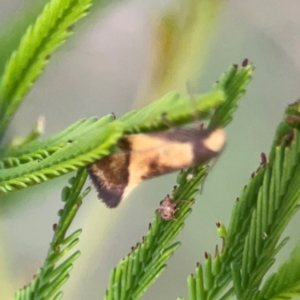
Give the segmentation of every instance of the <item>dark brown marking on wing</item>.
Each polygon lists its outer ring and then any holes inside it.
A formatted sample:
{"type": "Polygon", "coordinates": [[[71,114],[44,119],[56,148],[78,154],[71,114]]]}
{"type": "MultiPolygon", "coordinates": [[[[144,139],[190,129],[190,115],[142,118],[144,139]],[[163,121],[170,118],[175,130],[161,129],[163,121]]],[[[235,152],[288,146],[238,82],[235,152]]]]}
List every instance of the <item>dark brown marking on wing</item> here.
{"type": "Polygon", "coordinates": [[[159,157],[155,158],[152,158],[152,160],[148,162],[148,167],[149,165],[147,172],[143,175],[141,177],[142,180],[150,179],[156,177],[160,175],[166,174],[174,171],[174,167],[170,166],[168,166],[159,163],[159,157]]]}
{"type": "Polygon", "coordinates": [[[128,137],[126,136],[123,137],[118,140],[118,146],[121,150],[126,151],[130,151],[132,150],[131,143],[128,137]]]}
{"type": "Polygon", "coordinates": [[[193,166],[199,165],[203,163],[207,162],[218,155],[218,152],[215,152],[207,148],[203,143],[204,142],[200,140],[196,140],[192,142],[193,146],[193,151],[194,155],[193,160],[193,166]]]}
{"type": "Polygon", "coordinates": [[[94,185],[98,193],[99,198],[109,207],[112,208],[116,207],[120,204],[125,189],[128,184],[129,176],[128,167],[130,159],[130,153],[117,153],[112,155],[105,157],[89,165],[87,169],[94,185]]]}

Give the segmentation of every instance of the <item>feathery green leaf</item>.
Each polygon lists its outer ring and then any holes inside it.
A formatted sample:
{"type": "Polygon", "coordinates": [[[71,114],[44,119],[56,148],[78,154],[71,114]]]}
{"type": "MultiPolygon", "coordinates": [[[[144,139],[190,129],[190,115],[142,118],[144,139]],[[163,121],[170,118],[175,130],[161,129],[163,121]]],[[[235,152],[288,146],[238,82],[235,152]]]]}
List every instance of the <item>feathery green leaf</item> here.
{"type": "MultiPolygon", "coordinates": [[[[167,260],[179,246],[179,243],[171,244],[174,239],[183,228],[185,220],[191,212],[191,208],[200,183],[203,182],[206,175],[207,166],[199,166],[199,167],[182,172],[178,176],[177,181],[179,185],[173,192],[172,196],[176,202],[178,210],[175,215],[175,221],[166,221],[161,219],[157,212],[147,234],[143,239],[142,243],[138,244],[128,256],[122,260],[112,272],[109,281],[108,288],[106,292],[105,299],[138,299],[160,274],[165,269],[167,260]],[[192,180],[187,179],[192,175],[192,180]]],[[[218,115],[220,122],[217,124],[226,125],[231,119],[231,115],[235,110],[237,101],[242,94],[237,87],[238,81],[243,88],[248,84],[253,69],[249,66],[236,72],[228,79],[225,75],[219,84],[215,91],[219,93],[220,87],[225,89],[226,100],[216,107],[224,107],[218,115]]],[[[146,124],[149,118],[152,130],[164,124],[154,123],[153,120],[162,122],[160,117],[154,118],[150,118],[141,110],[140,115],[133,120],[138,124],[146,124]]],[[[213,269],[211,257],[205,267],[206,276],[210,275],[211,280],[207,282],[209,286],[213,285],[213,269]]],[[[145,109],[157,115],[165,112],[162,107],[155,109],[155,102],[150,107],[145,109]]],[[[192,114],[192,110],[186,112],[183,108],[179,108],[182,113],[181,117],[186,121],[192,114]]],[[[167,119],[173,122],[178,122],[178,117],[168,112],[167,119]]],[[[194,289],[196,285],[194,281],[190,280],[191,285],[190,292],[195,295],[194,289]]],[[[129,114],[119,120],[124,122],[132,115],[129,114]]],[[[163,101],[171,103],[168,97],[173,96],[169,94],[163,101]]],[[[214,102],[208,102],[210,111],[214,102]]],[[[136,128],[131,122],[129,128],[136,128]]],[[[208,98],[217,99],[217,97],[210,97],[208,98]]],[[[148,129],[143,127],[144,130],[148,129]]]]}
{"type": "Polygon", "coordinates": [[[11,55],[11,54],[18,46],[21,38],[24,34],[24,29],[26,29],[29,25],[33,23],[42,10],[44,5],[49,1],[43,0],[37,2],[29,3],[23,7],[21,11],[16,11],[13,16],[6,21],[1,23],[0,34],[0,47],[1,51],[0,62],[0,74],[2,74],[5,68],[5,64],[11,55]]]}
{"type": "Polygon", "coordinates": [[[265,161],[264,154],[261,165],[257,171],[253,173],[249,184],[245,187],[234,208],[227,233],[223,230],[224,247],[220,254],[217,250],[214,267],[213,279],[209,276],[197,277],[201,287],[205,282],[204,288],[206,293],[202,293],[200,299],[224,299],[234,293],[238,299],[248,300],[260,299],[260,285],[264,276],[275,261],[275,256],[288,240],[288,237],[279,242],[282,233],[288,223],[299,207],[300,189],[299,181],[300,175],[300,134],[298,128],[300,123],[297,115],[300,103],[298,102],[288,107],[285,119],[279,126],[275,136],[273,145],[268,161],[265,161]],[[221,294],[228,285],[232,279],[234,288],[230,288],[222,297],[221,294]],[[208,280],[213,282],[213,286],[209,287],[208,280]]]}
{"type": "Polygon", "coordinates": [[[214,115],[211,119],[210,123],[210,127],[213,128],[217,126],[226,127],[232,120],[233,113],[236,111],[238,102],[245,93],[246,89],[252,78],[253,70],[253,65],[249,64],[247,59],[242,62],[242,67],[235,65],[231,66],[228,71],[223,74],[220,79],[215,85],[216,90],[221,88],[224,91],[226,100],[223,104],[219,106],[214,115]]]}
{"type": "Polygon", "coordinates": [[[258,293],[257,291],[264,276],[274,262],[274,258],[277,253],[289,239],[285,239],[280,243],[278,243],[282,233],[288,223],[298,209],[300,194],[300,185],[298,179],[300,175],[300,133],[294,129],[290,129],[290,133],[284,137],[280,144],[276,146],[274,160],[268,164],[263,183],[259,191],[257,199],[257,205],[252,215],[249,232],[246,238],[243,259],[241,267],[242,271],[242,282],[244,299],[253,299],[254,293],[258,293]]]}
{"type": "Polygon", "coordinates": [[[264,285],[259,295],[258,299],[261,300],[271,299],[274,300],[279,300],[290,299],[294,297],[300,297],[300,239],[290,256],[288,260],[281,266],[277,272],[270,276],[264,285]]]}
{"type": "MultiPolygon", "coordinates": [[[[209,254],[205,262],[204,272],[202,264],[198,264],[196,270],[195,274],[188,277],[188,282],[190,299],[194,299],[192,295],[195,295],[196,299],[219,299],[221,293],[226,287],[230,281],[231,277],[231,265],[230,267],[231,258],[240,255],[243,249],[243,237],[247,232],[247,228],[251,218],[249,210],[256,199],[265,169],[261,168],[257,173],[244,190],[235,207],[233,213],[227,234],[224,225],[219,224],[219,231],[223,240],[225,245],[220,252],[217,246],[215,255],[212,261],[209,254]]],[[[249,83],[252,77],[253,67],[244,61],[241,69],[235,65],[229,68],[229,69],[216,84],[216,88],[223,88],[225,93],[226,101],[218,107],[210,121],[209,125],[212,129],[217,126],[226,126],[232,119],[232,115],[235,111],[237,107],[237,103],[241,96],[244,95],[246,87],[249,83]]],[[[231,289],[224,299],[231,296],[232,291],[231,289]]]]}
{"type": "Polygon", "coordinates": [[[77,123],[77,126],[72,126],[62,133],[43,142],[35,141],[17,149],[10,149],[8,153],[21,156],[9,157],[2,159],[2,165],[5,167],[10,161],[10,168],[2,169],[0,175],[0,194],[6,193],[40,183],[78,169],[108,154],[111,149],[116,143],[123,133],[123,128],[119,122],[111,122],[111,115],[102,119],[98,120],[94,118],[77,123]],[[47,149],[39,150],[39,144],[47,145],[47,149]],[[28,153],[31,149],[35,152],[28,153]]]}
{"type": "MultiPolygon", "coordinates": [[[[143,131],[144,132],[167,128],[166,121],[162,115],[164,111],[167,115],[167,120],[175,125],[181,125],[193,120],[195,110],[192,109],[192,101],[191,97],[185,96],[181,96],[175,93],[171,93],[166,96],[152,103],[148,106],[139,111],[133,111],[126,114],[114,123],[112,114],[101,119],[93,118],[82,120],[72,125],[65,130],[45,140],[36,140],[22,146],[15,147],[11,147],[4,153],[4,157],[0,161],[0,194],[4,194],[30,186],[35,185],[78,169],[97,160],[113,151],[120,137],[125,134],[143,131]]],[[[224,102],[224,93],[219,89],[217,90],[195,98],[197,110],[204,117],[211,115],[215,106],[224,102]]]]}
{"type": "Polygon", "coordinates": [[[82,189],[87,177],[87,173],[85,168],[82,168],[71,181],[73,186],[64,188],[69,190],[67,198],[64,192],[61,197],[65,203],[64,208],[59,213],[59,222],[53,226],[54,234],[46,259],[42,268],[37,273],[31,283],[25,288],[18,291],[15,295],[15,300],[48,300],[61,299],[63,294],[60,290],[63,284],[66,282],[70,275],[70,271],[72,270],[74,261],[80,256],[80,251],[76,251],[70,254],[72,249],[76,246],[79,240],[78,238],[81,233],[81,229],[74,232],[67,237],[66,234],[81,204],[83,199],[91,189],[89,188],[82,193],[81,192],[82,189]],[[66,259],[66,255],[69,255],[66,259]]]}
{"type": "Polygon", "coordinates": [[[195,176],[191,181],[187,180],[188,176],[193,170],[189,170],[181,173],[178,177],[178,188],[173,191],[173,197],[177,204],[178,211],[175,215],[175,221],[164,221],[156,211],[152,224],[150,224],[148,232],[143,238],[143,242],[136,245],[128,256],[122,260],[116,268],[112,272],[109,282],[108,288],[106,292],[105,299],[138,299],[160,274],[166,267],[165,262],[172,256],[174,252],[180,245],[180,243],[171,244],[174,239],[182,229],[186,219],[191,212],[191,207],[194,197],[198,191],[198,186],[205,176],[206,167],[199,167],[195,176]]]}
{"type": "Polygon", "coordinates": [[[223,89],[219,88],[203,95],[197,95],[192,98],[190,95],[181,95],[175,92],[171,92],[162,97],[159,101],[155,101],[138,111],[131,111],[120,118],[119,121],[125,123],[125,132],[128,133],[143,132],[166,129],[171,125],[166,123],[169,122],[173,125],[179,126],[195,120],[196,113],[200,113],[201,119],[206,119],[211,115],[215,108],[221,105],[225,100],[225,95],[223,89]]]}
{"type": "Polygon", "coordinates": [[[1,80],[0,89],[0,138],[2,138],[14,114],[21,103],[23,98],[48,63],[50,55],[61,45],[72,32],[69,28],[87,13],[88,8],[91,6],[91,0],[53,0],[45,6],[43,11],[36,21],[34,25],[30,26],[23,37],[17,50],[12,55],[6,66],[1,80]]]}

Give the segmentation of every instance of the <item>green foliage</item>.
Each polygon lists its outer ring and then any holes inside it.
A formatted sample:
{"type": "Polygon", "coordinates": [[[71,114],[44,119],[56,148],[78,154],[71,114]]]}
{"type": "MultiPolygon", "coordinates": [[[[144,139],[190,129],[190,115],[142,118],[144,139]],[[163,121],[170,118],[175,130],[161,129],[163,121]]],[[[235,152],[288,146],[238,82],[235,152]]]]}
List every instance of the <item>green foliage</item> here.
{"type": "MultiPolygon", "coordinates": [[[[203,119],[218,116],[221,125],[227,123],[235,109],[237,101],[242,94],[240,91],[248,84],[252,71],[251,65],[239,70],[235,68],[234,76],[231,69],[222,78],[213,91],[202,96],[182,96],[172,92],[139,111],[132,111],[115,121],[111,115],[99,119],[93,118],[79,121],[63,131],[45,140],[36,140],[17,147],[11,147],[7,149],[1,161],[1,177],[0,192],[5,193],[39,183],[47,180],[78,169],[114,151],[116,143],[122,135],[138,132],[148,132],[167,128],[166,120],[175,125],[182,125],[194,119],[196,110],[203,119]],[[215,107],[220,107],[216,112],[215,107]]],[[[167,222],[162,220],[157,213],[151,226],[142,243],[138,244],[126,258],[112,272],[108,289],[106,293],[106,299],[124,299],[139,298],[166,267],[166,262],[178,247],[180,243],[171,244],[174,239],[182,229],[185,221],[190,212],[198,186],[205,178],[207,166],[200,167],[182,172],[178,178],[179,187],[173,192],[173,196],[177,203],[176,222],[167,222]],[[188,175],[193,174],[193,179],[188,181],[188,175]]],[[[21,299],[27,293],[38,298],[23,298],[27,299],[38,299],[47,292],[52,298],[66,278],[70,270],[70,261],[73,262],[73,255],[68,261],[58,268],[53,268],[53,261],[45,261],[45,266],[27,289],[16,295],[21,299]],[[63,269],[64,271],[62,277],[54,278],[63,269]],[[49,284],[49,278],[53,279],[53,284],[49,284]],[[46,275],[46,279],[38,279],[46,275]]],[[[75,185],[71,191],[77,195],[78,190],[75,185]]],[[[63,294],[59,293],[55,297],[59,297],[63,294]]],[[[75,252],[74,258],[78,256],[75,252]]]]}
{"type": "MultiPolygon", "coordinates": [[[[54,227],[54,236],[43,266],[28,286],[16,293],[15,300],[61,299],[63,295],[61,288],[69,277],[74,262],[80,255],[79,251],[71,251],[79,242],[80,229],[67,236],[67,231],[77,213],[83,199],[90,190],[81,191],[87,177],[85,166],[115,151],[117,142],[123,135],[164,130],[171,126],[181,126],[193,121],[198,114],[202,120],[208,120],[209,128],[224,127],[230,123],[238,103],[252,77],[252,67],[246,59],[240,67],[233,65],[207,94],[192,96],[171,92],[139,111],[131,111],[115,121],[112,115],[81,120],[59,133],[45,140],[36,140],[41,132],[37,126],[24,139],[16,140],[1,151],[0,164],[0,195],[31,186],[73,171],[78,171],[76,176],[70,180],[71,187],[63,188],[62,199],[65,203],[64,209],[59,212],[59,222],[54,227]]],[[[274,263],[276,254],[288,242],[288,237],[281,238],[282,233],[299,207],[300,187],[300,101],[287,108],[284,121],[278,126],[268,160],[262,155],[262,163],[242,191],[234,207],[228,228],[218,223],[218,232],[223,244],[220,250],[218,245],[214,255],[206,253],[204,264],[198,263],[194,274],[188,277],[189,300],[219,300],[230,299],[233,295],[240,300],[280,300],[300,296],[300,241],[289,258],[274,274],[265,279],[266,274],[274,263]]],[[[177,180],[178,186],[171,192],[176,204],[175,221],[165,221],[155,211],[154,219],[142,241],[112,270],[105,296],[106,300],[138,299],[167,267],[167,262],[179,246],[181,242],[174,242],[191,211],[195,196],[207,175],[208,165],[203,165],[179,173],[177,180]]],[[[0,138],[1,140],[12,118],[26,94],[48,63],[50,55],[62,44],[71,33],[71,26],[85,15],[91,4],[91,0],[52,0],[45,8],[34,24],[28,28],[19,45],[6,64],[0,83],[0,138]]],[[[97,4],[104,4],[107,0],[98,0],[97,4]]],[[[3,69],[3,58],[0,59],[0,69],[3,69]]]]}
{"type": "MultiPolygon", "coordinates": [[[[152,224],[150,224],[147,235],[143,237],[143,242],[136,245],[128,256],[121,260],[117,267],[113,269],[109,279],[108,288],[106,292],[105,299],[116,300],[138,299],[166,268],[166,262],[180,245],[180,243],[172,243],[184,226],[184,222],[191,212],[191,207],[194,202],[194,198],[198,191],[198,187],[206,177],[207,165],[203,165],[180,173],[177,180],[179,186],[172,192],[172,196],[176,202],[178,210],[175,215],[175,221],[164,221],[156,211],[152,224]],[[192,180],[189,179],[192,174],[192,180]]],[[[212,123],[214,117],[218,114],[219,125],[228,124],[232,117],[232,113],[235,111],[237,102],[242,94],[252,75],[252,66],[247,66],[240,69],[233,67],[222,77],[218,85],[218,89],[222,87],[226,96],[225,102],[221,103],[212,118],[212,123]]],[[[150,105],[145,110],[152,110],[150,105]]],[[[207,267],[208,275],[211,270],[207,267]]],[[[145,121],[148,117],[145,117],[141,120],[145,121]]],[[[173,115],[168,113],[168,117],[173,115]]],[[[140,113],[141,117],[144,114],[140,113]]]]}
{"type": "MultiPolygon", "coordinates": [[[[4,194],[38,184],[48,180],[78,169],[110,153],[121,136],[125,134],[166,129],[170,125],[166,124],[166,120],[174,125],[182,125],[193,120],[197,111],[203,119],[210,117],[217,106],[221,108],[225,105],[233,112],[236,106],[236,101],[243,94],[239,91],[244,89],[248,82],[252,72],[251,67],[247,66],[238,71],[235,67],[232,76],[232,68],[223,76],[218,85],[212,92],[202,95],[191,97],[187,95],[183,97],[176,93],[169,93],[161,99],[154,102],[139,111],[132,111],[124,115],[118,121],[112,122],[114,117],[108,116],[100,119],[94,118],[79,121],[60,133],[45,140],[36,140],[21,146],[8,148],[0,161],[0,166],[2,170],[0,174],[0,194],[4,194]],[[237,82],[241,83],[237,94],[237,82]]],[[[217,111],[214,116],[218,115],[221,125],[228,123],[228,117],[221,119],[222,114],[217,111]]]]}
{"type": "Polygon", "coordinates": [[[24,28],[26,28],[35,21],[35,20],[40,13],[43,7],[47,1],[45,0],[41,0],[41,1],[30,3],[20,11],[15,13],[14,18],[11,18],[2,25],[0,29],[0,47],[1,51],[0,62],[0,73],[2,74],[4,70],[6,62],[10,57],[12,52],[17,48],[21,38],[24,33],[24,28]]]}
{"type": "Polygon", "coordinates": [[[264,284],[258,299],[265,300],[265,299],[280,300],[289,299],[295,297],[299,297],[300,292],[300,239],[296,246],[291,254],[289,258],[279,269],[276,273],[269,277],[268,281],[264,284]]]}
{"type": "MultiPolygon", "coordinates": [[[[161,129],[167,126],[159,111],[167,112],[168,121],[178,125],[193,119],[194,112],[190,109],[191,103],[190,97],[182,97],[175,93],[171,93],[162,99],[155,102],[138,112],[134,111],[127,114],[118,121],[112,122],[114,117],[110,115],[100,119],[94,118],[79,121],[58,134],[45,140],[36,140],[23,146],[13,147],[9,148],[0,162],[1,171],[0,176],[0,194],[7,193],[40,183],[78,169],[110,153],[121,136],[126,133],[141,131],[149,131],[160,128],[161,129]],[[169,104],[176,102],[176,105],[169,104]]],[[[196,103],[200,113],[208,114],[216,104],[223,101],[223,92],[219,90],[198,98],[196,103]]]]}
{"type": "Polygon", "coordinates": [[[21,103],[24,96],[48,63],[50,56],[54,50],[60,46],[72,32],[71,27],[78,20],[85,15],[91,4],[91,0],[51,0],[45,7],[41,14],[37,19],[34,25],[29,27],[22,39],[18,48],[12,55],[10,59],[7,63],[1,80],[0,89],[0,138],[2,138],[14,114],[21,103]]]}
{"type": "Polygon", "coordinates": [[[43,266],[37,273],[29,285],[15,294],[15,300],[39,300],[37,299],[49,300],[53,299],[57,300],[62,298],[63,294],[60,290],[63,284],[67,281],[70,276],[70,271],[72,270],[74,261],[80,256],[80,251],[70,251],[79,243],[79,236],[83,230],[79,229],[67,236],[67,231],[76,215],[84,197],[88,194],[91,188],[87,188],[82,194],[81,191],[82,189],[87,177],[87,173],[85,168],[82,168],[70,181],[71,187],[64,187],[62,194],[62,201],[65,202],[64,208],[58,212],[59,218],[59,222],[53,226],[54,234],[48,253],[43,266]]]}
{"type": "Polygon", "coordinates": [[[134,299],[138,299],[166,268],[166,262],[180,245],[180,242],[172,243],[177,236],[184,226],[184,222],[191,212],[191,207],[198,189],[199,184],[203,181],[206,171],[206,167],[200,167],[197,169],[180,173],[176,182],[180,185],[173,192],[173,197],[177,204],[178,211],[175,221],[166,221],[162,219],[156,211],[154,219],[147,233],[143,238],[143,242],[136,245],[128,256],[121,260],[117,267],[113,269],[109,279],[109,285],[104,299],[117,300],[134,299]],[[192,172],[196,174],[192,181],[187,180],[187,176],[192,172]]]}
{"type": "MultiPolygon", "coordinates": [[[[23,8],[19,12],[15,12],[14,18],[9,19],[5,24],[1,26],[0,31],[0,47],[1,51],[0,62],[0,74],[2,74],[5,67],[5,63],[9,58],[11,54],[18,46],[20,40],[24,33],[24,28],[28,27],[33,23],[40,13],[47,0],[38,0],[40,1],[29,2],[23,3],[23,8]]],[[[93,0],[93,9],[90,13],[96,12],[100,8],[102,8],[106,5],[113,3],[113,0],[93,0]]],[[[97,14],[97,18],[99,17],[97,14]]]]}
{"type": "Polygon", "coordinates": [[[108,116],[101,119],[93,118],[80,121],[59,134],[42,142],[35,141],[17,149],[12,149],[8,150],[7,156],[2,159],[1,163],[3,168],[0,173],[0,193],[6,193],[40,183],[48,180],[76,170],[109,153],[109,151],[115,144],[122,134],[123,130],[119,122],[111,122],[113,116],[108,116]],[[40,146],[44,144],[44,149],[40,146]]]}
{"type": "MultiPolygon", "coordinates": [[[[159,111],[168,112],[168,121],[178,125],[193,119],[193,112],[190,108],[191,99],[188,97],[180,97],[177,93],[172,93],[164,97],[161,101],[152,102],[152,104],[138,112],[134,111],[125,115],[117,122],[112,122],[113,116],[108,116],[100,119],[94,118],[79,121],[60,133],[43,141],[36,140],[23,146],[13,147],[9,148],[0,162],[0,166],[2,170],[0,174],[0,193],[6,193],[40,183],[67,173],[73,171],[106,155],[111,151],[119,138],[125,133],[140,131],[150,131],[159,128],[163,128],[167,126],[159,111]],[[175,101],[176,105],[169,105],[175,101]]],[[[216,104],[223,101],[223,92],[219,90],[198,98],[197,102],[198,108],[200,113],[207,114],[216,104]]]]}
{"type": "Polygon", "coordinates": [[[262,280],[275,261],[275,256],[286,243],[288,238],[280,240],[282,232],[297,210],[299,206],[300,188],[299,184],[300,168],[300,138],[298,113],[299,109],[299,102],[288,107],[285,120],[279,125],[269,160],[265,161],[264,154],[261,165],[257,171],[253,173],[249,183],[243,190],[234,208],[227,233],[224,226],[220,224],[220,231],[224,246],[221,252],[217,250],[213,260],[209,254],[204,266],[198,265],[194,276],[190,276],[188,280],[190,299],[229,299],[234,293],[238,299],[248,300],[257,299],[289,299],[293,296],[300,296],[299,287],[299,271],[300,257],[295,254],[297,250],[294,251],[291,257],[275,275],[271,276],[260,291],[262,280]],[[288,266],[290,274],[286,275],[288,266]],[[232,282],[234,286],[227,287],[232,282]]]}
{"type": "Polygon", "coordinates": [[[209,126],[213,128],[217,126],[225,127],[232,121],[232,117],[234,112],[237,108],[237,104],[239,99],[245,94],[246,88],[248,84],[252,78],[253,68],[249,63],[248,65],[248,59],[244,59],[241,69],[238,65],[231,66],[228,71],[221,76],[220,80],[216,84],[217,89],[221,88],[225,93],[226,100],[223,105],[220,105],[216,111],[216,112],[210,121],[210,125],[209,126]]]}
{"type": "Polygon", "coordinates": [[[220,88],[203,95],[197,95],[192,98],[190,95],[183,95],[173,92],[169,93],[157,101],[153,102],[139,111],[130,111],[119,119],[120,122],[124,123],[125,131],[123,132],[129,134],[139,132],[147,132],[157,130],[168,129],[170,126],[169,122],[174,126],[182,125],[195,120],[195,114],[199,113],[202,119],[208,118],[213,113],[214,109],[226,101],[225,95],[223,89],[220,88]]]}

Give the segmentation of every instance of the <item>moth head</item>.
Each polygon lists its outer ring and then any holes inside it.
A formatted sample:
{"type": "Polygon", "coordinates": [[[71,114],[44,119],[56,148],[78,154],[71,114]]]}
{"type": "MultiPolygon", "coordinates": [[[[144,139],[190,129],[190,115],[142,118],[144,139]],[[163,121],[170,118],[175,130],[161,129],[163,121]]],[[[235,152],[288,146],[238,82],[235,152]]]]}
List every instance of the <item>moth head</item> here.
{"type": "Polygon", "coordinates": [[[222,149],[225,143],[226,139],[225,131],[221,128],[218,128],[212,131],[211,131],[207,138],[203,141],[204,146],[208,149],[214,152],[219,153],[222,149]]]}
{"type": "Polygon", "coordinates": [[[212,130],[204,129],[200,130],[198,134],[201,134],[198,139],[194,142],[194,164],[198,165],[206,162],[217,156],[221,151],[223,148],[225,144],[226,138],[225,131],[221,128],[217,128],[212,130]]]}

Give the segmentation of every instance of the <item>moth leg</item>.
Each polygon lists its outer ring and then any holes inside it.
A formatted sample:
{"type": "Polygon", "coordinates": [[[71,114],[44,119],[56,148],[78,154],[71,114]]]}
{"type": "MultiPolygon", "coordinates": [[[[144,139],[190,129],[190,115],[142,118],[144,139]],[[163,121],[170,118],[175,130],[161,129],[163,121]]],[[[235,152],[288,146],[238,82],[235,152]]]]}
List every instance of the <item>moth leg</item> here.
{"type": "Polygon", "coordinates": [[[204,186],[206,178],[209,173],[210,172],[211,172],[220,156],[219,154],[218,156],[214,158],[212,162],[208,164],[208,166],[207,170],[205,174],[205,176],[202,183],[200,187],[200,195],[204,194],[203,193],[204,186]]]}

